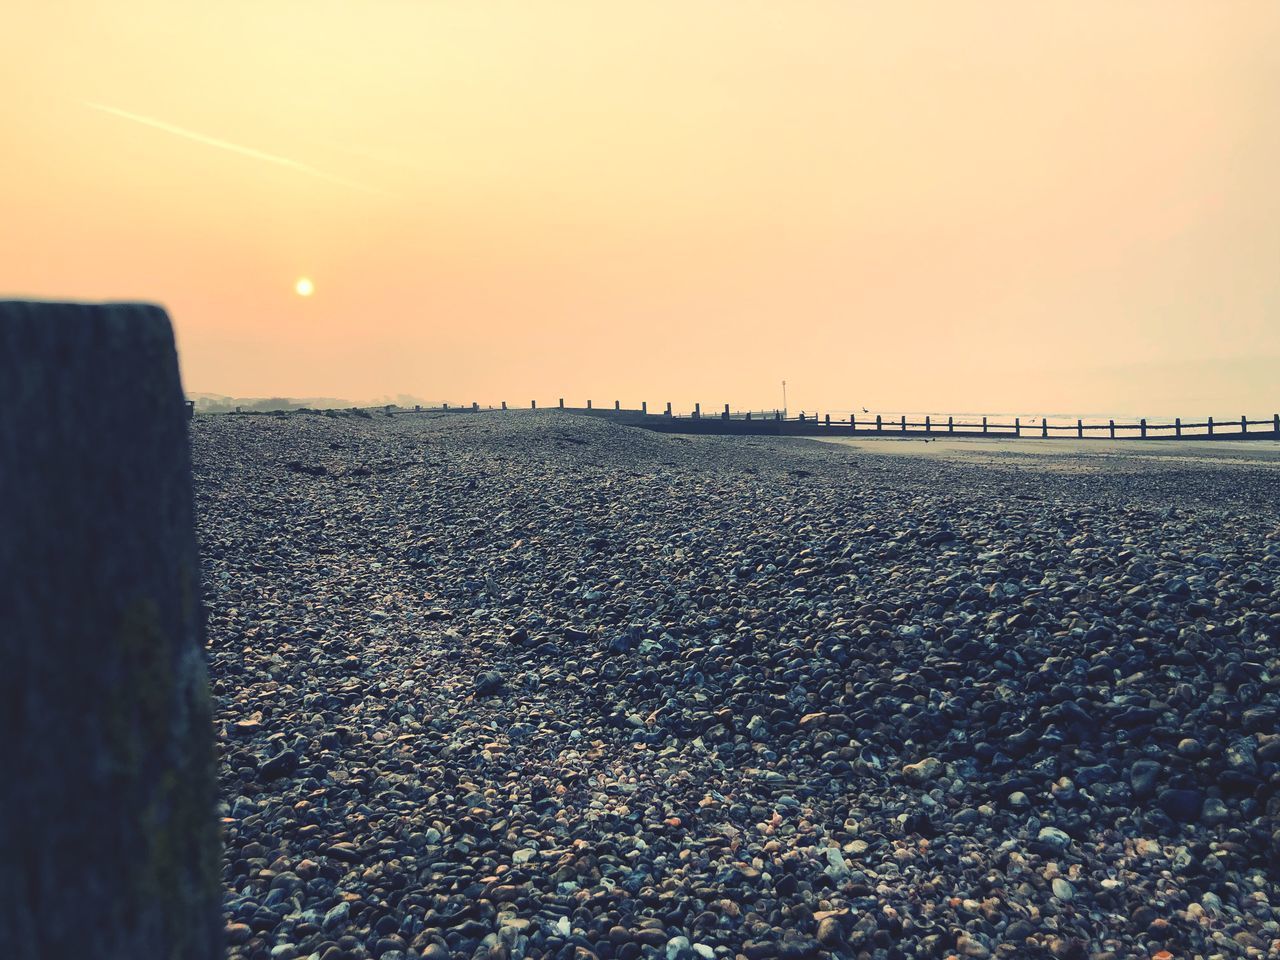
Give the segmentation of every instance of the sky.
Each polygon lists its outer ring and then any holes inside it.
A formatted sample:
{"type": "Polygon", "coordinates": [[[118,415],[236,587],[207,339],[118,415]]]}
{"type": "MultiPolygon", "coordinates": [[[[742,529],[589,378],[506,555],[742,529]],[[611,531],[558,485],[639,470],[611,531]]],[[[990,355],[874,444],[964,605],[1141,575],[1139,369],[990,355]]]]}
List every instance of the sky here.
{"type": "Polygon", "coordinates": [[[521,0],[229,0],[195,5],[162,0],[53,0],[10,5],[0,35],[0,296],[158,301],[171,312],[186,389],[244,396],[420,397],[446,401],[662,404],[774,408],[786,379],[790,409],[1268,415],[1280,406],[1280,8],[1270,0],[838,2],[521,0]]]}

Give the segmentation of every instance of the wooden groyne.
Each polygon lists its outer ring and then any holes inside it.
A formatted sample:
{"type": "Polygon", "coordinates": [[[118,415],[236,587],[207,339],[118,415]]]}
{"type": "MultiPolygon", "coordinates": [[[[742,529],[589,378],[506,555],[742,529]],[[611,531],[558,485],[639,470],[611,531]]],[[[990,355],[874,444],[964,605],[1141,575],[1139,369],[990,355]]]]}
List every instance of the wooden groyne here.
{"type": "MultiPolygon", "coordinates": [[[[841,436],[936,438],[953,437],[1178,440],[1280,440],[1280,412],[1261,419],[1207,417],[1202,420],[1159,420],[1144,418],[1126,421],[1075,418],[1074,422],[1050,422],[1047,417],[1025,419],[1017,417],[994,420],[986,416],[963,415],[959,416],[856,414],[834,416],[826,414],[787,416],[781,411],[733,411],[727,403],[719,412],[704,412],[698,404],[688,413],[675,413],[670,402],[661,411],[650,411],[647,401],[638,408],[624,408],[619,400],[600,407],[588,400],[585,406],[570,406],[562,399],[549,407],[532,400],[525,409],[548,409],[602,418],[660,432],[695,434],[822,437],[841,436]]],[[[391,406],[372,408],[387,413],[493,413],[518,409],[504,401],[498,406],[443,404],[439,406],[406,408],[391,406]]]]}

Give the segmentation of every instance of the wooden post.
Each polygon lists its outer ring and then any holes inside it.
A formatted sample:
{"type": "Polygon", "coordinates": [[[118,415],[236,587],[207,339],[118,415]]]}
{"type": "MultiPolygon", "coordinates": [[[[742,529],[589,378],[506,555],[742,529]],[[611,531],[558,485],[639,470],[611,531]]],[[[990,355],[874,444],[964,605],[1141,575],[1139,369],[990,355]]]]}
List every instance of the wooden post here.
{"type": "Polygon", "coordinates": [[[882,432],[883,428],[881,415],[876,415],[876,432],[882,432]]]}
{"type": "Polygon", "coordinates": [[[672,403],[668,401],[666,404],[665,412],[664,416],[671,417],[672,415],[672,403]]]}
{"type": "Polygon", "coordinates": [[[532,399],[531,404],[531,409],[536,411],[537,407],[537,401],[532,399]]]}
{"type": "Polygon", "coordinates": [[[647,416],[647,401],[642,401],[641,408],[641,413],[647,416]]]}
{"type": "Polygon", "coordinates": [[[1145,417],[1140,420],[1140,434],[1141,438],[1147,438],[1147,421],[1145,417]]]}
{"type": "Polygon", "coordinates": [[[798,418],[800,422],[804,422],[806,418],[804,412],[803,414],[803,410],[799,415],[798,418]]]}
{"type": "Polygon", "coordinates": [[[1020,438],[1020,430],[1021,430],[1019,417],[1015,417],[1015,436],[1020,438]]]}
{"type": "Polygon", "coordinates": [[[1280,413],[1278,413],[1273,415],[1273,431],[1277,438],[1280,438],[1280,413]]]}
{"type": "Polygon", "coordinates": [[[727,402],[724,406],[723,419],[728,420],[730,417],[730,406],[727,402]]]}
{"type": "Polygon", "coordinates": [[[1175,417],[1175,436],[1180,438],[1182,435],[1182,426],[1180,417],[1175,417]]]}
{"type": "Polygon", "coordinates": [[[829,427],[830,425],[831,420],[830,418],[830,414],[826,414],[825,417],[825,426],[829,427]]]}
{"type": "Polygon", "coordinates": [[[856,415],[851,413],[850,420],[850,424],[851,432],[856,432],[857,428],[856,419],[856,415]]]}
{"type": "Polygon", "coordinates": [[[988,433],[988,418],[984,415],[982,419],[982,432],[984,436],[988,433]]]}
{"type": "Polygon", "coordinates": [[[507,404],[505,400],[501,402],[501,410],[505,411],[508,409],[507,404]]]}
{"type": "Polygon", "coordinates": [[[443,410],[447,412],[449,409],[449,405],[447,402],[443,403],[443,410]]]}
{"type": "Polygon", "coordinates": [[[752,412],[748,410],[745,414],[745,419],[749,421],[752,419],[752,412]]]}
{"type": "Polygon", "coordinates": [[[954,433],[954,420],[952,416],[948,416],[948,433],[954,433]]]}
{"type": "Polygon", "coordinates": [[[1109,432],[1110,438],[1114,440],[1116,435],[1116,430],[1115,423],[1114,419],[1109,419],[1109,432]]]}
{"type": "Polygon", "coordinates": [[[1078,438],[1082,439],[1084,435],[1082,419],[1078,418],[1077,423],[1077,430],[1078,438]]]}
{"type": "Polygon", "coordinates": [[[1214,420],[1212,416],[1207,417],[1207,430],[1208,436],[1212,437],[1214,434],[1214,420]]]}
{"type": "Polygon", "coordinates": [[[1047,418],[1042,418],[1042,437],[1047,439],[1048,435],[1047,422],[1047,418]]]}
{"type": "MultiPolygon", "coordinates": [[[[205,664],[205,625],[193,515],[190,452],[176,352],[169,320],[162,308],[143,304],[0,303],[0,495],[0,609],[0,711],[3,715],[0,851],[0,923],[7,957],[177,958],[207,960],[224,957],[213,726],[205,664]]],[[[264,736],[249,746],[265,760],[270,749],[264,736]]]]}
{"type": "Polygon", "coordinates": [[[472,412],[478,412],[479,408],[478,402],[473,402],[472,407],[472,412]]]}
{"type": "Polygon", "coordinates": [[[615,400],[614,410],[616,411],[620,411],[620,400],[615,400]]]}
{"type": "Polygon", "coordinates": [[[559,409],[563,410],[565,406],[565,403],[564,398],[559,398],[559,409]]]}
{"type": "Polygon", "coordinates": [[[928,435],[931,431],[931,417],[928,415],[926,415],[925,420],[925,431],[928,435]]]}
{"type": "Polygon", "coordinates": [[[1241,430],[1242,436],[1247,435],[1248,422],[1246,416],[1242,415],[1241,420],[1241,430]]]}
{"type": "Polygon", "coordinates": [[[906,420],[905,414],[901,416],[901,431],[904,435],[907,431],[906,420]]]}
{"type": "Polygon", "coordinates": [[[592,407],[592,402],[589,398],[586,402],[586,409],[591,411],[592,407]]]}
{"type": "Polygon", "coordinates": [[[421,413],[421,405],[415,405],[415,412],[421,413]]]}
{"type": "Polygon", "coordinates": [[[700,407],[700,403],[695,403],[693,415],[695,419],[700,419],[701,415],[700,407]]]}

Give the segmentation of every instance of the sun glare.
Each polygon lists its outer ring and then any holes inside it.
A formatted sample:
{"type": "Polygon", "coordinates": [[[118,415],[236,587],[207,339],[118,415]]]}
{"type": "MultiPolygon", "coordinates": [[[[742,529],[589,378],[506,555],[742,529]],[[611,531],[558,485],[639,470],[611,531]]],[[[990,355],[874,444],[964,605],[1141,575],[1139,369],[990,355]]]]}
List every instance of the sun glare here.
{"type": "Polygon", "coordinates": [[[304,297],[310,297],[314,291],[314,284],[308,277],[302,277],[297,280],[295,286],[295,290],[298,295],[304,297]]]}

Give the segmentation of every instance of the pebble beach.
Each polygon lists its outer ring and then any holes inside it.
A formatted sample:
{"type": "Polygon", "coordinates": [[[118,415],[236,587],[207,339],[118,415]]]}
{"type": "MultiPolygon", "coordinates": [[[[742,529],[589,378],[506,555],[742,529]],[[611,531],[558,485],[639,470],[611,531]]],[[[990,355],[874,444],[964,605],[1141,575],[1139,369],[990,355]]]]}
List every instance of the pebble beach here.
{"type": "Polygon", "coordinates": [[[1274,459],[1067,455],[1067,459],[920,457],[805,440],[666,436],[557,411],[389,416],[340,412],[195,418],[192,448],[220,779],[229,956],[246,960],[522,960],[802,960],[806,958],[1261,958],[1280,955],[1280,472],[1274,459]]]}

